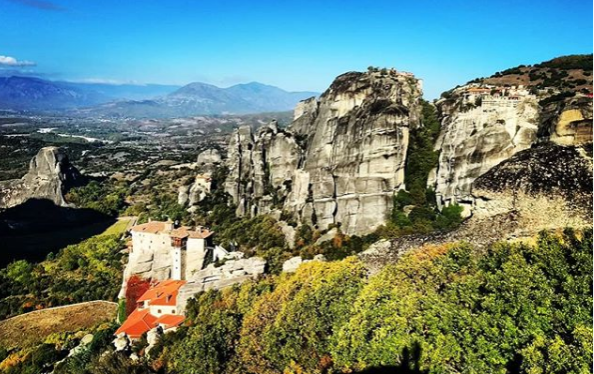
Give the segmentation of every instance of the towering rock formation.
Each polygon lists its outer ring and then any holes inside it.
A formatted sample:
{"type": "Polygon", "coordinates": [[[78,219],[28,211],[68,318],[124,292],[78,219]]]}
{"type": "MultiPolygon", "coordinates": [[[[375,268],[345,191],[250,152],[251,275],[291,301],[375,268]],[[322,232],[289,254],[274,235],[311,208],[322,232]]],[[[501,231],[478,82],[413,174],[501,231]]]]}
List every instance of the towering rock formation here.
{"type": "Polygon", "coordinates": [[[436,180],[436,192],[440,206],[456,202],[466,207],[465,216],[470,215],[470,209],[472,205],[471,184],[476,178],[486,172],[492,167],[516,153],[529,147],[535,141],[538,128],[538,102],[536,97],[527,92],[517,100],[503,97],[475,98],[472,87],[461,87],[453,92],[453,98],[438,103],[442,118],[442,129],[435,148],[440,151],[436,180]]]}
{"type": "Polygon", "coordinates": [[[549,102],[550,94],[545,94],[525,88],[504,88],[493,86],[466,85],[453,90],[448,98],[440,100],[437,104],[440,111],[442,128],[436,147],[440,154],[435,180],[430,181],[430,186],[435,188],[438,204],[442,206],[452,203],[459,203],[465,208],[464,215],[471,216],[475,201],[472,191],[472,184],[476,179],[515,154],[531,147],[536,144],[550,141],[562,145],[578,145],[592,142],[592,100],[584,94],[549,102]]]}
{"type": "Polygon", "coordinates": [[[224,186],[237,205],[239,214],[279,213],[284,210],[302,222],[325,228],[332,224],[341,224],[343,231],[350,234],[368,233],[384,222],[391,209],[393,192],[403,186],[409,127],[420,126],[421,98],[421,84],[411,74],[384,70],[365,73],[350,72],[339,76],[317,102],[312,98],[300,103],[295,110],[294,121],[287,130],[281,130],[274,123],[261,129],[254,135],[248,127],[241,128],[233,135],[229,145],[227,165],[231,171],[224,186]]]}
{"type": "Polygon", "coordinates": [[[52,200],[56,205],[63,206],[68,206],[63,196],[67,189],[82,182],[82,176],[78,171],[69,161],[68,157],[62,150],[57,147],[46,147],[41,149],[35,157],[31,160],[28,173],[21,179],[5,181],[0,183],[0,208],[9,208],[20,204],[31,198],[52,200]]]}
{"type": "MultiPolygon", "coordinates": [[[[372,71],[367,73],[347,73],[337,78],[319,100],[313,98],[300,102],[294,113],[294,121],[285,131],[272,124],[254,133],[248,128],[241,128],[231,138],[227,163],[231,170],[224,186],[237,205],[239,214],[273,213],[285,217],[294,216],[298,221],[324,229],[333,224],[340,224],[346,234],[361,234],[371,232],[386,219],[392,207],[393,192],[404,187],[404,169],[408,155],[409,130],[421,125],[421,91],[419,81],[409,74],[392,71],[372,71]]],[[[544,148],[565,157],[563,163],[571,166],[566,154],[582,155],[592,141],[592,75],[586,63],[575,64],[572,56],[536,65],[519,67],[481,79],[449,91],[436,104],[442,128],[434,148],[439,154],[437,165],[429,175],[428,186],[435,190],[438,208],[457,202],[464,207],[464,217],[511,210],[506,196],[498,210],[495,196],[475,183],[477,179],[522,152],[529,161],[513,163],[521,170],[534,168],[535,163],[548,163],[541,156],[544,148]]],[[[591,61],[591,55],[577,58],[591,61]]],[[[579,177],[589,179],[582,172],[579,177]]]]}

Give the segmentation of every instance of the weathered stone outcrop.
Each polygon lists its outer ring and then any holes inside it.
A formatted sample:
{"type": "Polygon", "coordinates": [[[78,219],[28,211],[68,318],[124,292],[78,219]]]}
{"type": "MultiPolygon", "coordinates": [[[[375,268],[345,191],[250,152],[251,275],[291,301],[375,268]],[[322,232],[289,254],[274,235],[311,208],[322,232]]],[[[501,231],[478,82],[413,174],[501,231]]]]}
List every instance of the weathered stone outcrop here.
{"type": "Polygon", "coordinates": [[[539,138],[547,139],[558,144],[565,145],[579,145],[593,142],[593,130],[592,125],[593,107],[592,98],[580,96],[565,100],[551,103],[544,106],[540,116],[539,138]]]}
{"type": "Polygon", "coordinates": [[[309,99],[299,104],[294,115],[295,120],[286,131],[272,124],[261,129],[255,134],[248,128],[241,128],[233,134],[229,145],[227,162],[230,172],[224,187],[238,207],[238,214],[255,214],[285,211],[293,215],[297,220],[325,229],[331,224],[341,224],[343,231],[349,234],[367,233],[383,223],[391,209],[393,192],[403,186],[409,128],[420,125],[420,83],[409,74],[392,71],[361,73],[347,73],[337,78],[319,100],[309,99]]]}
{"type": "Polygon", "coordinates": [[[471,192],[472,182],[495,166],[519,152],[529,148],[534,144],[549,141],[564,145],[577,145],[592,142],[592,100],[584,96],[554,101],[548,104],[542,100],[545,96],[533,94],[526,89],[510,89],[504,94],[478,96],[474,92],[481,89],[470,86],[463,86],[453,91],[448,99],[442,99],[437,103],[440,113],[442,129],[436,145],[436,150],[440,152],[438,166],[428,183],[436,192],[439,207],[452,203],[459,203],[465,208],[464,213],[465,217],[471,216],[475,200],[471,192]]]}
{"type": "Polygon", "coordinates": [[[321,254],[317,254],[312,260],[304,259],[300,256],[296,256],[291,258],[283,263],[282,270],[284,272],[292,273],[297,271],[301,264],[306,263],[313,261],[325,262],[327,261],[325,256],[321,254]]]}
{"type": "Polygon", "coordinates": [[[192,274],[187,283],[180,288],[177,298],[177,308],[184,311],[188,300],[200,292],[212,289],[217,290],[255,278],[264,273],[266,266],[266,261],[258,256],[245,259],[229,260],[217,268],[214,264],[208,265],[205,269],[198,270],[192,274]]]}
{"type": "Polygon", "coordinates": [[[241,127],[233,134],[229,145],[227,165],[229,166],[229,175],[225,183],[225,189],[232,197],[237,206],[237,214],[241,215],[250,214],[269,213],[273,210],[282,206],[281,200],[285,199],[290,190],[292,179],[302,155],[302,150],[292,133],[279,129],[275,122],[263,127],[254,135],[250,127],[241,127]]]}
{"type": "Polygon", "coordinates": [[[591,226],[592,218],[592,197],[593,188],[591,143],[588,149],[574,146],[561,146],[550,143],[540,145],[518,153],[499,164],[475,180],[472,187],[472,193],[475,200],[473,214],[478,220],[506,213],[513,213],[518,215],[536,229],[572,226],[591,226]]]}
{"type": "Polygon", "coordinates": [[[593,175],[592,170],[592,145],[580,146],[561,146],[550,142],[531,147],[518,153],[497,165],[475,180],[471,186],[471,194],[474,202],[473,215],[458,228],[452,232],[408,236],[389,241],[379,241],[358,255],[373,274],[387,264],[396,262],[401,255],[411,250],[422,248],[427,245],[440,245],[461,241],[470,243],[478,250],[500,240],[513,240],[532,237],[542,230],[552,230],[565,227],[584,228],[592,226],[593,175]]]}
{"type": "Polygon", "coordinates": [[[197,163],[199,166],[202,165],[207,165],[216,164],[222,162],[222,157],[220,153],[217,149],[211,148],[213,149],[208,149],[200,153],[197,158],[197,163]]]}
{"type": "Polygon", "coordinates": [[[516,153],[529,147],[536,141],[538,128],[538,101],[534,95],[526,95],[516,102],[504,98],[494,99],[488,106],[486,100],[480,105],[465,109],[466,101],[462,96],[455,100],[438,103],[442,118],[442,129],[436,145],[439,155],[439,165],[436,173],[435,188],[439,206],[456,202],[465,207],[465,216],[469,216],[473,200],[470,191],[472,182],[491,168],[516,153]]]}
{"type": "Polygon", "coordinates": [[[32,198],[52,200],[56,205],[63,206],[67,206],[64,196],[65,192],[71,187],[80,184],[83,178],[76,168],[70,163],[67,155],[59,147],[46,147],[41,149],[35,157],[31,160],[28,173],[20,179],[0,182],[0,208],[9,208],[20,204],[32,198]]]}

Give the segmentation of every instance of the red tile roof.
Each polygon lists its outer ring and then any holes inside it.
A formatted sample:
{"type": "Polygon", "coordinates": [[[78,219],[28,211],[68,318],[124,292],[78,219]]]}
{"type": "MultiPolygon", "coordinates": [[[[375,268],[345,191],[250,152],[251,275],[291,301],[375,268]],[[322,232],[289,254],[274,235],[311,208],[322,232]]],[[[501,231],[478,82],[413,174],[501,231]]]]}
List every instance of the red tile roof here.
{"type": "Polygon", "coordinates": [[[136,309],[126,320],[115,333],[115,335],[119,335],[121,333],[125,333],[130,339],[139,339],[143,334],[156,327],[162,325],[164,329],[167,329],[178,326],[185,320],[185,316],[181,315],[174,315],[168,314],[157,317],[151,314],[148,308],[146,309],[136,309]]]}
{"type": "Polygon", "coordinates": [[[488,88],[484,88],[472,87],[468,89],[467,88],[467,92],[472,93],[486,93],[491,91],[492,90],[488,88]]]}
{"type": "Polygon", "coordinates": [[[170,236],[170,237],[179,238],[185,238],[189,236],[188,230],[189,229],[185,227],[181,227],[171,231],[170,236]]]}
{"type": "MultiPolygon", "coordinates": [[[[128,317],[115,334],[125,333],[132,339],[138,339],[146,332],[161,324],[166,329],[177,326],[183,322],[185,318],[183,315],[165,314],[158,318],[150,313],[150,308],[144,308],[142,309],[136,308],[128,317]]],[[[148,301],[148,304],[154,306],[175,306],[179,289],[187,282],[182,280],[167,280],[159,283],[155,286],[145,292],[138,300],[138,302],[148,301]]]]}
{"type": "Polygon", "coordinates": [[[165,329],[166,329],[178,326],[185,320],[185,316],[180,315],[176,315],[166,314],[168,315],[163,315],[156,320],[155,324],[159,325],[163,325],[165,329]]]}
{"type": "Polygon", "coordinates": [[[165,222],[153,221],[152,222],[148,222],[143,224],[137,225],[131,228],[131,231],[137,232],[150,233],[156,234],[157,233],[164,231],[165,227],[165,222]]]}
{"type": "Polygon", "coordinates": [[[154,327],[157,326],[156,322],[158,318],[150,314],[149,308],[146,309],[137,309],[132,312],[125,321],[115,333],[117,335],[123,332],[127,334],[131,339],[137,339],[154,327]]]}
{"type": "Polygon", "coordinates": [[[214,234],[213,233],[213,232],[207,229],[200,227],[193,231],[189,231],[189,236],[192,238],[197,238],[204,239],[214,234]]]}
{"type": "Polygon", "coordinates": [[[145,292],[136,302],[141,302],[148,301],[148,305],[171,306],[176,306],[176,300],[179,289],[186,283],[186,281],[180,280],[167,280],[159,283],[155,286],[145,292]]]}

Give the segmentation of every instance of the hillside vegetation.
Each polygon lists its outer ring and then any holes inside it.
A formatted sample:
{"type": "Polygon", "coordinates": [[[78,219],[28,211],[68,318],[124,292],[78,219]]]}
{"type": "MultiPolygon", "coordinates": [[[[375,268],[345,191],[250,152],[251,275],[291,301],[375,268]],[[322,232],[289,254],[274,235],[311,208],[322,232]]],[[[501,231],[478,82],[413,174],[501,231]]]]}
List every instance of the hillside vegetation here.
{"type": "Polygon", "coordinates": [[[21,260],[12,263],[0,271],[0,318],[4,318],[30,311],[44,308],[87,301],[98,300],[115,301],[121,284],[123,266],[121,250],[124,244],[120,240],[121,232],[110,235],[101,235],[94,237],[75,245],[71,245],[63,249],[57,254],[50,254],[46,260],[36,264],[21,260]]]}
{"type": "Polygon", "coordinates": [[[100,323],[112,321],[115,319],[117,305],[115,303],[102,301],[92,301],[83,303],[53,308],[44,309],[17,316],[0,322],[0,347],[8,348],[21,347],[27,347],[41,343],[52,334],[60,334],[77,331],[83,329],[92,327],[100,323]]]}
{"type": "Polygon", "coordinates": [[[522,85],[542,89],[553,87],[566,91],[592,94],[593,76],[592,78],[593,59],[592,54],[588,55],[574,55],[559,57],[539,64],[531,65],[522,65],[501,71],[487,78],[482,78],[475,80],[486,84],[499,85],[522,85]]]}
{"type": "MultiPolygon", "coordinates": [[[[135,362],[115,351],[109,343],[70,357],[56,367],[55,373],[247,373],[349,373],[381,368],[394,372],[427,373],[491,372],[508,373],[589,372],[592,364],[592,231],[578,232],[568,229],[561,233],[543,233],[531,242],[497,243],[484,252],[476,251],[469,243],[425,247],[407,254],[397,264],[389,266],[370,278],[361,262],[353,257],[333,262],[313,262],[302,265],[296,273],[271,276],[222,290],[200,293],[188,305],[186,325],[174,333],[167,335],[143,357],[147,341],[142,340],[132,348],[143,358],[135,362]]],[[[7,373],[30,372],[24,369],[33,361],[26,355],[8,369],[7,373]]],[[[95,334],[100,338],[113,331],[106,327],[95,334]]],[[[44,354],[59,357],[62,351],[55,349],[44,354]]]]}
{"type": "Polygon", "coordinates": [[[331,263],[308,263],[296,273],[223,291],[201,294],[189,309],[190,325],[178,334],[178,340],[153,363],[165,364],[171,373],[291,373],[346,372],[389,366],[435,373],[476,372],[586,372],[592,366],[592,233],[567,231],[558,235],[542,234],[534,243],[496,244],[483,254],[476,253],[470,245],[462,244],[425,248],[406,255],[398,264],[388,267],[369,280],[361,263],[353,258],[331,263]]]}

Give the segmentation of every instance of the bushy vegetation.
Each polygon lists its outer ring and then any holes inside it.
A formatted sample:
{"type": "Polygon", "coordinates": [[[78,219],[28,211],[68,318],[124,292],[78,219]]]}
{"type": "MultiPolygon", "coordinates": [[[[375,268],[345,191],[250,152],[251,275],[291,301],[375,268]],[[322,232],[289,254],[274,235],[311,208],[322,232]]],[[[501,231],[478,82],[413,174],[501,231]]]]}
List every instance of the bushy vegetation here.
{"type": "Polygon", "coordinates": [[[580,69],[588,71],[592,71],[593,67],[593,54],[585,54],[583,55],[572,55],[559,57],[536,65],[538,67],[547,68],[570,69],[580,69]]]}
{"type": "Polygon", "coordinates": [[[100,181],[93,180],[84,186],[71,189],[66,195],[66,200],[79,208],[85,208],[92,209],[110,216],[117,216],[126,206],[125,199],[129,193],[129,189],[126,183],[117,183],[113,181],[100,181]]]}
{"type": "Polygon", "coordinates": [[[99,299],[114,301],[121,284],[122,267],[120,250],[122,246],[118,235],[105,235],[91,238],[78,244],[69,246],[60,251],[57,255],[50,254],[47,260],[37,264],[30,263],[24,260],[13,262],[4,269],[0,270],[0,319],[10,316],[37,309],[99,299]]]}
{"type": "Polygon", "coordinates": [[[555,102],[561,101],[567,98],[575,96],[575,92],[570,92],[566,91],[548,97],[544,99],[539,101],[539,106],[544,106],[549,104],[555,102]]]}
{"type": "Polygon", "coordinates": [[[115,352],[111,343],[117,325],[110,323],[105,323],[72,333],[51,334],[41,344],[5,352],[5,357],[0,357],[0,372],[8,374],[35,374],[51,372],[57,374],[111,374],[134,373],[143,374],[152,372],[142,363],[135,362],[122,352],[115,352]],[[86,345],[81,344],[81,338],[88,334],[92,334],[92,340],[86,345]],[[76,353],[69,356],[70,351],[76,347],[76,353]]]}
{"type": "MultiPolygon", "coordinates": [[[[424,247],[404,255],[399,262],[370,277],[362,263],[354,257],[332,262],[312,262],[302,265],[295,273],[270,276],[218,291],[200,293],[188,303],[186,324],[175,333],[167,333],[147,356],[141,346],[139,362],[130,360],[126,354],[114,352],[110,342],[115,326],[105,325],[95,330],[92,344],[53,368],[55,373],[250,373],[259,374],[360,372],[371,368],[390,367],[396,370],[437,373],[480,372],[538,373],[553,372],[588,373],[592,363],[592,230],[576,232],[567,228],[563,233],[543,233],[532,241],[498,243],[483,251],[477,251],[469,243],[424,247]]],[[[3,352],[1,367],[7,373],[34,373],[48,370],[79,342],[82,334],[48,338],[42,345],[18,352],[3,352]]],[[[15,282],[30,282],[26,264],[20,263],[3,275],[15,282]]]]}
{"type": "Polygon", "coordinates": [[[419,351],[418,366],[430,372],[587,372],[591,366],[592,324],[592,233],[577,234],[569,230],[561,236],[541,235],[536,245],[520,244],[498,244],[483,255],[477,255],[469,245],[431,248],[412,254],[395,266],[387,268],[369,282],[355,303],[350,320],[338,333],[339,344],[333,350],[337,366],[343,368],[361,368],[380,365],[400,365],[405,352],[419,351]]]}
{"type": "Polygon", "coordinates": [[[407,189],[398,191],[393,197],[393,209],[389,222],[375,233],[380,236],[389,238],[418,233],[426,234],[437,230],[441,231],[450,230],[462,222],[461,214],[463,209],[457,205],[448,206],[438,211],[433,190],[427,187],[427,183],[430,171],[438,165],[438,152],[434,151],[434,145],[439,134],[440,126],[435,107],[424,100],[422,110],[423,126],[416,129],[411,129],[405,174],[405,184],[407,189]]]}
{"type": "Polygon", "coordinates": [[[357,372],[379,367],[390,367],[396,370],[436,373],[484,372],[533,373],[557,372],[578,373],[589,372],[592,364],[592,231],[576,232],[569,229],[557,234],[543,233],[535,240],[515,243],[498,243],[483,251],[476,251],[469,243],[425,247],[404,255],[399,262],[369,278],[361,262],[352,257],[334,262],[312,262],[302,265],[296,273],[268,277],[219,291],[201,293],[187,305],[188,324],[175,333],[167,335],[138,365],[143,365],[145,372],[191,374],[210,373],[326,373],[357,372]]]}

